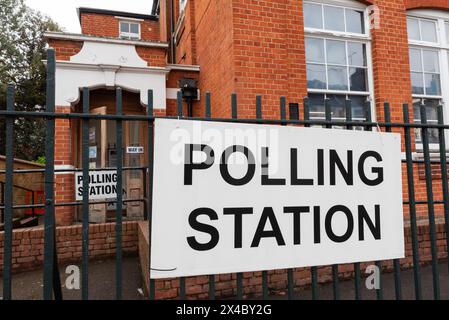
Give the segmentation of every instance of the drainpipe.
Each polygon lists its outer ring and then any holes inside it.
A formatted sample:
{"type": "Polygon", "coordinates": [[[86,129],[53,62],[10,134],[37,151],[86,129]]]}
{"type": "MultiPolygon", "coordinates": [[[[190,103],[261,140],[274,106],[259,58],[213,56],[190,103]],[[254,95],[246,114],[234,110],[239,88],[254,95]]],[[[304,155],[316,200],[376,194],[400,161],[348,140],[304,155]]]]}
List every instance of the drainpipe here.
{"type": "Polygon", "coordinates": [[[174,64],[176,63],[175,50],[175,44],[174,25],[174,0],[171,0],[170,11],[170,27],[171,49],[171,63],[174,64]]]}

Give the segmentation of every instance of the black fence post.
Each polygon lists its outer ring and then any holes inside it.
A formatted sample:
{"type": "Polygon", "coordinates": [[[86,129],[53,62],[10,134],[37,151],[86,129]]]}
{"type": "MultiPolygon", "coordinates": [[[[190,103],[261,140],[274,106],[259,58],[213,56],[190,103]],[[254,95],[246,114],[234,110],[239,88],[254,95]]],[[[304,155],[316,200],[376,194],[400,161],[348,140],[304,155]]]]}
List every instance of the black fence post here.
{"type": "MultiPolygon", "coordinates": [[[[268,281],[268,272],[264,270],[263,272],[262,270],[262,296],[264,300],[268,299],[269,292],[268,281]]],[[[262,118],[262,96],[258,95],[256,97],[256,119],[261,120],[262,118]]],[[[269,165],[267,164],[262,164],[265,165],[269,165]]]]}
{"type": "MultiPolygon", "coordinates": [[[[335,263],[332,267],[333,286],[333,290],[334,300],[339,300],[340,298],[339,285],[339,266],[335,263]]],[[[325,99],[325,118],[326,122],[331,122],[332,120],[332,110],[330,102],[330,99],[326,98],[325,99]]],[[[328,129],[332,129],[332,124],[328,123],[324,126],[328,129]]]]}
{"type": "MultiPolygon", "coordinates": [[[[293,301],[294,297],[294,270],[290,267],[287,271],[287,277],[288,299],[293,301]]],[[[286,98],[282,96],[280,99],[280,119],[283,121],[287,120],[286,119],[286,98]]],[[[293,121],[296,114],[299,118],[299,110],[294,110],[293,105],[294,104],[290,104],[290,117],[293,121]]]]}
{"type": "MultiPolygon", "coordinates": [[[[354,275],[355,295],[355,299],[360,301],[362,297],[361,292],[361,276],[360,263],[357,262],[353,264],[354,270],[354,275]]],[[[351,100],[347,99],[345,101],[345,108],[346,122],[352,122],[352,104],[351,100]]],[[[347,130],[352,130],[353,126],[348,124],[346,127],[347,130]]]]}
{"type": "MultiPolygon", "coordinates": [[[[411,130],[409,126],[404,126],[404,134],[406,154],[407,172],[408,195],[409,199],[409,206],[411,225],[412,246],[413,256],[413,265],[415,285],[415,297],[418,301],[422,299],[420,264],[417,230],[416,209],[416,204],[414,186],[413,160],[412,151],[412,147],[411,130]]],[[[410,124],[409,109],[408,104],[403,104],[403,112],[404,124],[410,124]]]]}
{"type": "MultiPolygon", "coordinates": [[[[422,127],[422,140],[424,156],[426,180],[427,203],[429,222],[430,240],[431,244],[432,264],[433,285],[434,293],[434,299],[439,301],[440,297],[439,279],[438,260],[436,242],[435,226],[434,205],[434,200],[432,180],[432,171],[430,159],[429,140],[427,127],[422,127]]],[[[420,105],[421,124],[427,125],[426,105],[420,105]]]]}
{"type": "MultiPolygon", "coordinates": [[[[115,227],[116,235],[116,300],[122,300],[122,230],[123,208],[123,121],[119,118],[116,122],[116,132],[117,154],[117,186],[116,221],[115,227]]],[[[116,116],[123,116],[123,104],[122,89],[117,87],[116,92],[116,116]]]]}
{"type": "MultiPolygon", "coordinates": [[[[397,300],[402,300],[402,296],[401,277],[401,271],[400,260],[398,259],[394,259],[393,262],[394,268],[395,290],[395,295],[397,300]]],[[[385,128],[386,132],[392,132],[392,128],[388,125],[391,123],[391,118],[390,105],[387,101],[384,104],[384,119],[386,124],[385,128]]]]}
{"type": "MultiPolygon", "coordinates": [[[[215,275],[209,275],[209,293],[208,293],[210,301],[211,300],[215,300],[215,275]]],[[[205,118],[207,119],[211,118],[211,96],[210,92],[206,92],[205,97],[206,102],[205,105],[205,118]]]]}
{"type": "MultiPolygon", "coordinates": [[[[371,101],[367,100],[364,105],[366,121],[368,124],[364,127],[366,131],[371,131],[373,130],[373,126],[369,123],[372,123],[372,116],[371,101]]],[[[383,299],[382,278],[382,265],[380,261],[376,261],[375,264],[379,271],[379,289],[376,289],[376,294],[377,300],[381,300],[383,299]]]]}
{"type": "MultiPolygon", "coordinates": [[[[82,228],[82,300],[88,300],[89,294],[89,283],[88,278],[89,274],[88,269],[89,271],[89,192],[87,192],[89,189],[89,129],[90,121],[87,117],[82,120],[82,149],[83,191],[82,228]]],[[[83,114],[90,114],[90,95],[89,88],[83,88],[83,114]]]]}
{"type": "MultiPolygon", "coordinates": [[[[149,300],[155,300],[156,295],[155,288],[155,280],[151,278],[151,243],[152,228],[153,206],[153,187],[154,165],[154,118],[148,120],[148,172],[147,207],[148,227],[149,233],[149,266],[148,264],[149,272],[149,300]]],[[[150,117],[154,117],[154,95],[153,90],[148,90],[148,98],[147,115],[150,117]]]]}
{"type": "MultiPolygon", "coordinates": [[[[311,267],[311,273],[312,293],[312,299],[314,300],[318,300],[318,271],[316,266],[312,266],[314,267],[311,267]]],[[[304,118],[305,122],[310,120],[310,115],[309,100],[306,96],[303,101],[304,109],[304,118]]],[[[303,126],[307,127],[310,127],[310,124],[306,124],[303,126]]]]}
{"type": "MultiPolygon", "coordinates": [[[[14,121],[12,117],[7,117],[5,121],[6,127],[6,157],[5,170],[6,168],[4,203],[5,207],[4,216],[5,225],[4,226],[4,233],[3,276],[3,300],[12,300],[12,287],[11,289],[12,281],[11,279],[12,275],[12,256],[13,234],[13,189],[14,151],[14,128],[13,123],[14,121]]],[[[15,91],[14,87],[11,83],[7,88],[7,111],[14,111],[14,91],[15,91]]]]}
{"type": "MultiPolygon", "coordinates": [[[[54,159],[55,137],[55,118],[50,116],[47,120],[45,147],[46,166],[45,171],[45,217],[44,221],[45,225],[44,238],[44,281],[43,296],[45,300],[52,300],[54,291],[56,299],[60,298],[61,287],[55,289],[54,284],[59,282],[59,271],[57,268],[56,245],[56,231],[55,214],[54,191],[54,159]]],[[[46,101],[46,112],[51,114],[55,112],[55,50],[50,48],[47,52],[47,78],[46,101]]]]}
{"type": "MultiPolygon", "coordinates": [[[[442,185],[444,204],[445,229],[446,237],[446,247],[449,251],[449,197],[447,163],[446,149],[445,136],[445,130],[441,126],[438,130],[439,136],[439,141],[441,173],[442,185]]],[[[443,111],[443,106],[440,105],[438,108],[438,124],[443,126],[444,122],[443,111]]],[[[448,268],[449,266],[449,260],[448,262],[448,268]]]]}
{"type": "MultiPolygon", "coordinates": [[[[238,273],[236,274],[237,294],[237,299],[241,300],[242,298],[243,300],[243,273],[238,273]]],[[[231,115],[232,119],[237,119],[238,115],[237,95],[238,94],[234,93],[231,96],[231,115]]]]}
{"type": "MultiPolygon", "coordinates": [[[[179,287],[180,285],[179,292],[179,297],[181,300],[185,300],[186,298],[186,281],[185,277],[181,277],[179,280],[179,287]]],[[[183,116],[183,106],[182,93],[183,92],[179,91],[177,93],[177,114],[178,118],[182,118],[183,116]]]]}

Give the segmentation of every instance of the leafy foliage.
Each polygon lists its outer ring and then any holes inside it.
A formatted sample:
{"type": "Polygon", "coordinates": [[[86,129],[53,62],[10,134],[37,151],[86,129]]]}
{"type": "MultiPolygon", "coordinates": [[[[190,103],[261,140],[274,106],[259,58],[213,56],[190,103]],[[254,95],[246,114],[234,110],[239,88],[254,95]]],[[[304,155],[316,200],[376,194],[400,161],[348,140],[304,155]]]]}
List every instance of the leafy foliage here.
{"type": "MultiPolygon", "coordinates": [[[[41,111],[45,109],[45,88],[46,74],[45,67],[42,61],[46,59],[46,44],[43,37],[45,31],[60,31],[59,26],[48,17],[26,6],[23,0],[0,0],[0,109],[6,109],[6,90],[7,84],[12,84],[16,87],[15,104],[15,110],[22,111],[41,111]]],[[[16,119],[14,123],[14,145],[15,157],[27,160],[35,160],[44,153],[45,139],[45,120],[41,119],[28,120],[24,119],[16,119]]],[[[0,154],[5,154],[5,135],[4,120],[0,119],[0,154]]]]}

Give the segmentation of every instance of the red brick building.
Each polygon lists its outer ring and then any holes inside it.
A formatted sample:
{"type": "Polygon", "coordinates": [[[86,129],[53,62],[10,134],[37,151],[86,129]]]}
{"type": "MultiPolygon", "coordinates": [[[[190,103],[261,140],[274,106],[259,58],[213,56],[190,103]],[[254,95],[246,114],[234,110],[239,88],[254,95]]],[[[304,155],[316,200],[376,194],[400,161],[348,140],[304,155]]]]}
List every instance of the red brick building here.
{"type": "MultiPolygon", "coordinates": [[[[402,103],[408,103],[415,120],[419,122],[419,113],[413,111],[422,104],[426,105],[429,121],[436,121],[436,106],[449,103],[449,1],[435,0],[392,0],[366,1],[344,0],[154,0],[152,12],[137,14],[82,8],[78,12],[83,34],[46,33],[49,44],[56,49],[57,60],[56,87],[58,112],[75,112],[81,108],[81,87],[91,87],[91,113],[115,113],[115,87],[124,88],[124,114],[145,114],[147,89],[154,89],[157,115],[174,115],[176,94],[181,78],[197,79],[200,99],[193,104],[193,115],[201,115],[204,109],[204,91],[212,92],[212,117],[231,117],[230,98],[232,93],[238,93],[239,117],[255,117],[255,97],[262,94],[264,118],[279,118],[279,98],[284,95],[289,103],[298,103],[302,110],[303,97],[309,97],[312,118],[324,118],[324,99],[331,102],[333,119],[345,118],[344,100],[351,99],[354,119],[364,120],[362,106],[367,100],[371,103],[373,120],[384,120],[383,102],[391,102],[393,121],[402,121],[402,103]]],[[[57,120],[56,157],[57,169],[80,167],[80,125],[77,121],[57,120]]],[[[105,121],[94,124],[92,131],[92,168],[114,166],[114,126],[105,121]]],[[[57,179],[57,201],[74,201],[74,174],[58,174],[57,179]]],[[[125,126],[125,144],[130,145],[144,145],[145,127],[125,126]]],[[[415,189],[417,200],[426,200],[424,166],[418,163],[415,167],[415,189]]],[[[137,197],[142,190],[141,173],[126,178],[126,192],[137,197]]],[[[73,208],[58,208],[57,219],[59,224],[69,224],[78,218],[73,208]]],[[[128,204],[127,216],[138,219],[142,217],[142,204],[128,204]]],[[[126,155],[125,164],[138,165],[146,160],[143,154],[136,156],[126,155]]],[[[98,207],[92,221],[107,220],[107,207],[98,207]]],[[[441,199],[441,180],[434,176],[435,199],[441,199]]],[[[420,159],[420,138],[417,132],[414,156],[420,159]]],[[[418,206],[419,214],[426,215],[426,206],[418,206]]],[[[437,147],[437,136],[432,132],[431,142],[437,147]]],[[[449,109],[444,108],[445,120],[449,119],[449,109]]],[[[407,197],[406,179],[404,175],[404,197],[407,197]]]]}

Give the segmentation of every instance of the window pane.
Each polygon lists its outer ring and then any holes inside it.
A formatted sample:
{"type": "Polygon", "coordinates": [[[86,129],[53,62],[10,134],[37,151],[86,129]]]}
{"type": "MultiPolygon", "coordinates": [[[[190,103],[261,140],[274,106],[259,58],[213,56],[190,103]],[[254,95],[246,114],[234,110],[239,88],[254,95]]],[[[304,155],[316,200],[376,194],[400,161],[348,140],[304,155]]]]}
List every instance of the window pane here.
{"type": "Polygon", "coordinates": [[[344,95],[328,95],[329,101],[331,107],[332,117],[333,120],[345,120],[346,116],[345,108],[345,104],[346,96],[344,95]]]}
{"type": "Polygon", "coordinates": [[[436,26],[435,22],[431,21],[421,20],[421,30],[422,40],[424,41],[433,42],[437,42],[436,27],[436,26]]]}
{"type": "Polygon", "coordinates": [[[305,27],[322,29],[323,27],[322,16],[322,12],[321,5],[314,4],[304,3],[304,21],[305,27]]]}
{"type": "Polygon", "coordinates": [[[408,38],[414,40],[420,40],[419,23],[417,19],[407,18],[407,24],[408,38]]]}
{"type": "Polygon", "coordinates": [[[362,68],[349,68],[350,90],[353,91],[367,91],[367,80],[366,69],[362,68]]]}
{"type": "Polygon", "coordinates": [[[439,72],[439,68],[438,53],[434,51],[423,50],[423,57],[424,71],[427,72],[432,72],[437,73],[439,72]]]}
{"type": "Polygon", "coordinates": [[[440,76],[436,74],[425,74],[425,86],[426,94],[429,95],[441,95],[440,80],[440,76]]]}
{"type": "Polygon", "coordinates": [[[127,32],[125,33],[129,32],[129,23],[126,23],[122,22],[121,24],[120,22],[121,32],[127,32]]]}
{"type": "Polygon", "coordinates": [[[348,90],[348,87],[347,82],[348,80],[347,75],[347,71],[346,67],[329,66],[328,69],[328,89],[331,90],[348,90]]]}
{"type": "MultiPolygon", "coordinates": [[[[438,123],[438,115],[437,111],[440,103],[440,99],[418,99],[414,101],[413,105],[414,109],[414,123],[421,123],[421,112],[420,114],[421,105],[425,104],[426,115],[428,123],[438,123]]],[[[429,144],[438,144],[439,142],[438,133],[438,129],[428,129],[429,144]]],[[[422,135],[421,130],[415,129],[415,138],[417,143],[422,143],[422,135]]]]}
{"type": "Polygon", "coordinates": [[[307,38],[305,39],[306,43],[306,56],[307,62],[316,62],[323,63],[325,62],[324,53],[324,41],[323,39],[311,38],[307,38]]]}
{"type": "Polygon", "coordinates": [[[131,24],[131,26],[130,24],[131,28],[130,32],[135,34],[139,34],[139,25],[137,24],[131,24]]]}
{"type": "Polygon", "coordinates": [[[366,66],[366,55],[365,44],[354,42],[348,42],[347,46],[348,48],[348,64],[354,66],[366,66]]]}
{"type": "Polygon", "coordinates": [[[363,34],[364,32],[364,17],[363,12],[353,10],[349,9],[346,9],[346,26],[347,32],[363,34]]]}
{"type": "Polygon", "coordinates": [[[409,50],[410,54],[410,60],[411,70],[414,71],[422,71],[422,65],[421,54],[421,50],[415,49],[411,49],[409,50]]]}
{"type": "Polygon", "coordinates": [[[449,23],[445,23],[446,37],[446,44],[449,44],[449,23]]]}
{"type": "MultiPolygon", "coordinates": [[[[325,119],[325,115],[324,94],[316,94],[308,93],[309,105],[309,111],[311,119],[325,119]]],[[[346,95],[327,95],[331,107],[332,113],[332,119],[335,120],[346,119],[346,108],[345,103],[346,95]]],[[[348,96],[348,99],[351,100],[352,118],[355,121],[363,121],[366,119],[365,112],[365,104],[367,97],[365,96],[348,96]]],[[[363,130],[363,127],[359,128],[363,130]]]]}
{"type": "Polygon", "coordinates": [[[424,94],[424,90],[423,79],[422,73],[412,72],[411,73],[412,91],[413,94],[424,94]]]}
{"type": "Polygon", "coordinates": [[[324,21],[325,29],[328,30],[341,31],[345,31],[344,18],[344,10],[345,9],[336,7],[324,6],[324,21]]]}
{"type": "MultiPolygon", "coordinates": [[[[420,107],[422,103],[422,100],[420,99],[416,100],[414,100],[413,104],[414,122],[416,123],[420,123],[421,121],[420,111],[420,107]]],[[[414,129],[415,139],[416,143],[422,143],[421,129],[414,129]]]]}
{"type": "Polygon", "coordinates": [[[321,65],[307,64],[307,84],[308,88],[313,89],[326,89],[326,79],[325,66],[321,65]]]}
{"type": "Polygon", "coordinates": [[[420,122],[421,118],[420,113],[420,107],[422,103],[422,99],[414,99],[413,103],[414,121],[415,122],[417,123],[420,122]]]}
{"type": "Polygon", "coordinates": [[[346,65],[346,53],[345,42],[341,41],[327,40],[326,43],[327,63],[330,64],[337,64],[346,65]]]}
{"type": "Polygon", "coordinates": [[[325,117],[324,96],[323,94],[308,94],[309,102],[309,108],[310,118],[313,119],[324,119],[325,117]]]}
{"type": "Polygon", "coordinates": [[[352,115],[352,119],[355,121],[364,121],[366,118],[365,113],[365,109],[364,105],[367,98],[366,96],[351,96],[347,97],[351,100],[352,115]]]}

